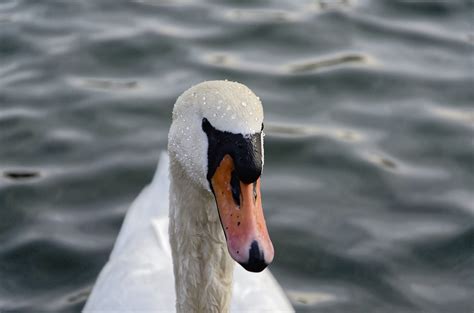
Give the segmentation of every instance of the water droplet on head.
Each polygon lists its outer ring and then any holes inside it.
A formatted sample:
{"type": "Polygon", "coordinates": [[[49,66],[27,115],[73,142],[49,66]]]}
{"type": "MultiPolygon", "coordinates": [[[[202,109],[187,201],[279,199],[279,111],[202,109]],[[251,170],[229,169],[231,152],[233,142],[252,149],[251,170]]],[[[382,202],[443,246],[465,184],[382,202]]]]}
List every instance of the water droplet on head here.
{"type": "Polygon", "coordinates": [[[245,107],[247,106],[247,103],[246,102],[242,102],[241,105],[245,107]]]}

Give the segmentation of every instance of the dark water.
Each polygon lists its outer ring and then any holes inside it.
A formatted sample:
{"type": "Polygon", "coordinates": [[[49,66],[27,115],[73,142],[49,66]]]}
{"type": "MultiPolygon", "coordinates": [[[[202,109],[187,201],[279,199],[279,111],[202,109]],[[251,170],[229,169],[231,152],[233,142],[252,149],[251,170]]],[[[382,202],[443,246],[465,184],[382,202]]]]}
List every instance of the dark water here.
{"type": "Polygon", "coordinates": [[[272,270],[299,312],[471,312],[474,308],[474,2],[466,1],[325,0],[190,1],[58,0],[40,1],[1,0],[0,9],[0,312],[79,312],[112,247],[128,205],[151,178],[160,150],[165,149],[172,105],[179,94],[193,84],[210,79],[238,80],[250,86],[263,100],[266,114],[266,164],[263,189],[267,220],[277,254],[272,270]]]}

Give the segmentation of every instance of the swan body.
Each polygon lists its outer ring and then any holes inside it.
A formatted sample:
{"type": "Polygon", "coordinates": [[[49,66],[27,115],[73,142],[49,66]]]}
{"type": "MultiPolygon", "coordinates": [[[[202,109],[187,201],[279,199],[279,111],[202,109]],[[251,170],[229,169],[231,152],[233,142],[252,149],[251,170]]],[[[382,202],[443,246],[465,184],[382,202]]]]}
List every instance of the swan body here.
{"type": "MultiPolygon", "coordinates": [[[[259,175],[253,175],[259,169],[257,160],[247,167],[231,146],[234,139],[254,144],[261,143],[261,165],[263,165],[263,136],[262,131],[263,113],[259,99],[245,86],[231,82],[214,81],[202,83],[190,89],[178,98],[173,111],[173,122],[170,129],[168,150],[170,155],[163,153],[152,181],[135,200],[128,211],[108,262],[100,274],[83,311],[86,312],[228,312],[294,312],[280,287],[268,269],[258,273],[247,272],[243,267],[251,271],[260,271],[273,259],[273,250],[264,222],[245,219],[246,210],[257,210],[250,215],[259,217],[259,175]],[[235,203],[231,201],[230,193],[236,193],[235,185],[230,185],[226,170],[229,165],[233,175],[238,172],[240,184],[240,201],[234,197],[235,203]],[[237,212],[242,216],[237,225],[227,212],[237,212]],[[216,146],[216,151],[212,150],[214,137],[219,137],[224,143],[216,146]],[[246,189],[251,190],[252,185],[255,199],[246,198],[246,189]],[[209,161],[219,155],[225,155],[214,164],[209,161]],[[222,152],[218,149],[226,143],[230,150],[222,152]],[[225,177],[221,194],[219,177],[225,177]],[[243,266],[234,266],[234,259],[243,266]],[[228,191],[228,199],[222,197],[228,191]],[[235,211],[236,202],[240,206],[235,211]]],[[[259,151],[259,147],[254,147],[252,152],[259,151]]]]}

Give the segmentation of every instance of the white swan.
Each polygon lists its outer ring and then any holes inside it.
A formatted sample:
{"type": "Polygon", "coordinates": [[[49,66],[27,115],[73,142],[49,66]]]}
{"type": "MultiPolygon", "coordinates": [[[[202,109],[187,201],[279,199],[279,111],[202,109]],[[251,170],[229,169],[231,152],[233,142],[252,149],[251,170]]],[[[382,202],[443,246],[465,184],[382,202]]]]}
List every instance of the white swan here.
{"type": "Polygon", "coordinates": [[[145,188],[130,207],[108,262],[101,272],[84,309],[86,312],[207,312],[294,312],[280,287],[267,269],[263,270],[273,259],[273,248],[264,222],[260,194],[260,176],[263,164],[263,111],[260,101],[250,89],[239,83],[223,81],[212,81],[199,84],[186,91],[178,98],[173,110],[173,121],[170,129],[168,147],[169,157],[163,153],[151,184],[145,188]],[[234,267],[233,259],[243,265],[234,267]],[[242,268],[249,270],[262,273],[250,273],[242,268]],[[168,166],[170,177],[168,181],[168,166]]]}

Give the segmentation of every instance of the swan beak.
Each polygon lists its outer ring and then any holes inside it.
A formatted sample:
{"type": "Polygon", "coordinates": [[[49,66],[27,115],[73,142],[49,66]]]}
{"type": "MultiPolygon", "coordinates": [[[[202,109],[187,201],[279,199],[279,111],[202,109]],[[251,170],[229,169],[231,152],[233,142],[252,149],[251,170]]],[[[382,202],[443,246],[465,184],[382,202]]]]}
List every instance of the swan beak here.
{"type": "Polygon", "coordinates": [[[232,258],[247,270],[253,272],[259,272],[266,268],[272,261],[274,256],[274,249],[268,233],[263,213],[260,188],[260,177],[255,182],[248,184],[244,183],[237,178],[233,160],[231,156],[225,155],[216,170],[211,180],[212,186],[218,209],[220,218],[226,238],[228,250],[232,258]]]}

